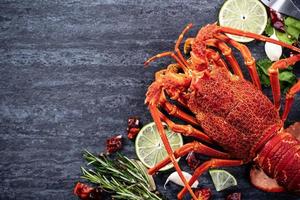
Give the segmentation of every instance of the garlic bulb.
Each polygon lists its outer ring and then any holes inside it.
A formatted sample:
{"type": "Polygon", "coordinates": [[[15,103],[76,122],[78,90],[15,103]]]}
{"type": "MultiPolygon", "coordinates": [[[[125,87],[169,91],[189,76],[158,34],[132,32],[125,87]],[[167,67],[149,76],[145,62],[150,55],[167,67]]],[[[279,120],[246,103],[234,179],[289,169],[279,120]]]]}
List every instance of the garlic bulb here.
{"type": "MultiPolygon", "coordinates": [[[[170,181],[178,185],[183,186],[184,186],[184,184],[181,179],[178,173],[176,171],[169,175],[169,176],[166,181],[164,185],[165,190],[166,188],[166,184],[170,181]]],[[[183,171],[184,172],[182,172],[184,176],[187,181],[188,183],[191,178],[193,176],[188,173],[183,171]]],[[[195,188],[198,186],[199,182],[196,180],[191,187],[194,188],[195,188]]]]}
{"type": "MultiPolygon", "coordinates": [[[[265,51],[267,56],[271,61],[275,61],[279,60],[282,54],[282,47],[279,45],[274,44],[272,43],[266,42],[265,45],[265,51]]],[[[273,34],[270,38],[277,40],[279,39],[276,37],[275,30],[273,34]]]]}

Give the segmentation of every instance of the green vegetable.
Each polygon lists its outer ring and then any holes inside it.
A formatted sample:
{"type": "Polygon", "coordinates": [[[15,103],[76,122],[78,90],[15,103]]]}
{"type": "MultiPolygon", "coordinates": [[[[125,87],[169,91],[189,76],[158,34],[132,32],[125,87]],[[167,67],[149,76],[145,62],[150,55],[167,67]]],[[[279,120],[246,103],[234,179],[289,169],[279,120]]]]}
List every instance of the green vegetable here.
{"type": "Polygon", "coordinates": [[[299,33],[300,33],[298,29],[292,26],[287,26],[286,28],[286,32],[295,39],[298,39],[299,35],[299,33]]]}
{"type": "MultiPolygon", "coordinates": [[[[292,72],[292,68],[290,67],[287,68],[287,69],[279,71],[279,77],[281,88],[281,90],[285,93],[290,87],[296,83],[297,79],[296,75],[292,72]]],[[[272,65],[272,61],[268,60],[270,59],[265,58],[265,59],[258,60],[256,63],[257,67],[257,69],[261,82],[262,85],[268,87],[270,86],[270,81],[268,71],[269,67],[272,65]]]]}
{"type": "Polygon", "coordinates": [[[267,24],[267,25],[265,29],[265,34],[269,36],[269,37],[274,33],[274,29],[277,37],[280,41],[290,44],[292,44],[298,40],[300,33],[300,20],[290,17],[286,17],[284,20],[284,25],[285,32],[281,32],[273,28],[271,24],[271,20],[269,18],[267,24]]]}
{"type": "Polygon", "coordinates": [[[258,60],[256,64],[261,68],[258,69],[261,69],[264,74],[268,76],[268,70],[271,65],[272,65],[272,61],[267,58],[263,59],[258,60]]]}
{"type": "Polygon", "coordinates": [[[297,78],[293,72],[289,71],[281,71],[279,74],[279,79],[280,81],[290,83],[292,85],[296,83],[297,79],[297,78]]]}
{"type": "Polygon", "coordinates": [[[275,30],[276,35],[279,40],[286,43],[291,45],[292,44],[296,41],[296,39],[290,36],[286,33],[283,33],[279,31],[275,30]]]}
{"type": "Polygon", "coordinates": [[[272,62],[269,59],[265,58],[267,59],[262,59],[257,61],[257,63],[256,61],[257,69],[260,79],[262,85],[268,87],[270,86],[270,82],[269,78],[268,71],[267,71],[270,66],[271,66],[272,62]]]}
{"type": "Polygon", "coordinates": [[[285,30],[294,40],[298,40],[300,32],[300,20],[294,19],[296,18],[288,17],[284,19],[285,26],[285,30]]]}
{"type": "Polygon", "coordinates": [[[286,26],[292,26],[299,30],[300,30],[300,20],[296,19],[292,17],[289,17],[285,18],[284,22],[286,26]]]}
{"type": "Polygon", "coordinates": [[[82,178],[83,178],[99,186],[103,189],[113,193],[112,197],[115,199],[140,200],[161,200],[163,199],[153,192],[156,188],[152,176],[148,175],[146,171],[147,170],[139,161],[133,160],[119,154],[115,160],[110,159],[106,156],[96,156],[86,150],[83,155],[85,159],[88,163],[89,169],[81,168],[83,174],[82,178]]]}
{"type": "Polygon", "coordinates": [[[269,38],[272,34],[273,36],[274,30],[274,29],[271,24],[271,20],[269,19],[268,18],[267,24],[265,30],[265,34],[269,36],[269,38]]]}

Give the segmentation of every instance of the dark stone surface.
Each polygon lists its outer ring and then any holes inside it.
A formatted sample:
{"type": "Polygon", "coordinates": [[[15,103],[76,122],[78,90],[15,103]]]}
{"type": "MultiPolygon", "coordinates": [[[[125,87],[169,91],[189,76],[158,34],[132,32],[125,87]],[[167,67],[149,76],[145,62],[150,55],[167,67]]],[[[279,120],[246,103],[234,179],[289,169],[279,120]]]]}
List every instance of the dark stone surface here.
{"type": "MultiPolygon", "coordinates": [[[[104,142],[107,137],[116,134],[125,134],[127,116],[138,115],[145,122],[150,122],[151,118],[143,102],[146,89],[153,79],[154,72],[171,62],[167,59],[160,60],[147,69],[143,69],[143,61],[153,55],[173,48],[174,42],[181,30],[187,23],[192,22],[198,27],[215,22],[222,0],[206,1],[194,0],[178,1],[108,0],[70,0],[60,1],[56,0],[12,1],[1,0],[0,5],[0,110],[0,199],[76,199],[71,192],[80,175],[80,166],[84,164],[81,155],[83,148],[95,152],[104,151],[104,142]]],[[[297,199],[296,196],[285,194],[272,194],[259,191],[249,184],[247,166],[227,169],[238,179],[238,187],[231,189],[241,191],[244,199],[297,199]]],[[[170,184],[165,191],[161,183],[166,179],[167,173],[156,178],[159,190],[171,199],[175,199],[179,188],[170,184]]],[[[256,58],[264,57],[263,43],[255,42],[249,45],[256,58]]],[[[288,119],[292,122],[300,119],[300,100],[298,94],[292,113],[288,119]]],[[[133,144],[127,140],[123,152],[131,157],[135,157],[133,144]]],[[[201,179],[201,186],[208,186],[213,189],[212,181],[206,173],[201,179]]],[[[223,199],[229,191],[218,193],[213,190],[215,199],[223,199]]],[[[196,34],[196,27],[188,35],[196,34]]]]}

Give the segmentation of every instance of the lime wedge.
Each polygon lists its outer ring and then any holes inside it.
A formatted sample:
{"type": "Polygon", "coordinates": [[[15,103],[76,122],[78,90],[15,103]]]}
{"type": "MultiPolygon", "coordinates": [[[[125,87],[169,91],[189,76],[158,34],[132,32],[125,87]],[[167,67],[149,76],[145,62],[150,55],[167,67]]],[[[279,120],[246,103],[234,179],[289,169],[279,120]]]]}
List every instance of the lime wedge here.
{"type": "MultiPolygon", "coordinates": [[[[150,168],[154,166],[159,162],[166,158],[168,154],[167,153],[164,146],[154,122],[153,122],[144,126],[140,131],[136,139],[135,143],[135,147],[136,153],[139,159],[146,167],[150,168]]],[[[183,140],[181,134],[172,132],[169,127],[164,124],[166,134],[169,142],[173,151],[177,149],[183,145],[183,140]]],[[[173,167],[173,164],[169,164],[159,170],[162,171],[169,169],[173,167]]]]}
{"type": "Polygon", "coordinates": [[[238,185],[237,184],[237,182],[235,178],[228,172],[224,170],[209,170],[209,172],[213,181],[214,185],[216,189],[216,191],[221,191],[232,186],[238,185]]]}
{"type": "MultiPolygon", "coordinates": [[[[219,13],[219,22],[220,26],[225,26],[241,30],[258,34],[262,34],[267,24],[267,13],[265,8],[263,4],[258,0],[227,0],[223,5],[219,13]]],[[[237,41],[242,42],[249,42],[255,39],[244,37],[227,34],[227,36],[237,41]]]]}

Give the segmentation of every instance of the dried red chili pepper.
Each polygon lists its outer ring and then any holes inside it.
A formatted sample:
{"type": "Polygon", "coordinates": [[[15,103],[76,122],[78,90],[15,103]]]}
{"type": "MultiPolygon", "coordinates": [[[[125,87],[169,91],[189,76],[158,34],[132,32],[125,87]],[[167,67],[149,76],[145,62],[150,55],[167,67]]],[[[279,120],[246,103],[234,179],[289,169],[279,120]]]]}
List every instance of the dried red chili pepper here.
{"type": "Polygon", "coordinates": [[[234,192],[236,193],[229,194],[226,199],[227,200],[241,200],[241,193],[239,192],[234,192]]]}
{"type": "Polygon", "coordinates": [[[129,117],[128,119],[127,134],[128,138],[130,139],[134,139],[137,135],[139,132],[141,127],[141,123],[139,118],[137,117],[129,117]]]}
{"type": "Polygon", "coordinates": [[[127,129],[128,133],[127,131],[127,135],[130,140],[135,139],[135,138],[139,132],[140,130],[140,128],[130,128],[132,129],[127,129]]]}
{"type": "Polygon", "coordinates": [[[212,193],[210,189],[211,188],[203,188],[195,190],[195,194],[198,199],[207,200],[211,199],[212,193]]]}
{"type": "Polygon", "coordinates": [[[269,9],[269,10],[271,21],[272,26],[278,30],[282,32],[285,32],[284,25],[284,20],[282,15],[278,12],[272,9],[269,9]]]}
{"type": "Polygon", "coordinates": [[[141,124],[139,117],[134,117],[136,116],[132,117],[129,117],[128,120],[128,128],[140,128],[141,124]]]}
{"type": "Polygon", "coordinates": [[[194,153],[193,151],[189,153],[186,158],[187,163],[192,170],[194,170],[199,166],[200,162],[200,161],[197,157],[195,151],[194,153]]]}
{"type": "Polygon", "coordinates": [[[80,199],[84,200],[88,200],[91,192],[93,189],[93,188],[83,183],[78,182],[75,187],[74,190],[74,194],[80,198],[80,199]]]}
{"type": "Polygon", "coordinates": [[[106,142],[106,150],[108,154],[114,153],[115,152],[122,148],[122,135],[118,135],[107,139],[106,142]]]}
{"type": "Polygon", "coordinates": [[[83,183],[78,182],[75,187],[74,190],[74,194],[77,196],[82,200],[100,200],[107,196],[108,195],[107,192],[106,192],[99,188],[93,188],[83,183]]]}

